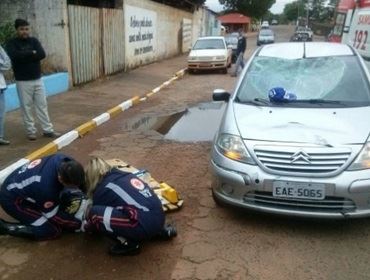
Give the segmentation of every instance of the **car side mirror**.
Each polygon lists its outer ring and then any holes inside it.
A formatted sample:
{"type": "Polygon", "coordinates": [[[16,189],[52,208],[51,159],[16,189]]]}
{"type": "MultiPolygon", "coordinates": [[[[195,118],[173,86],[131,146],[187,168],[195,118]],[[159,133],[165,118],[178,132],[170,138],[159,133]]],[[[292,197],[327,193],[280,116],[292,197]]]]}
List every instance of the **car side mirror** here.
{"type": "Polygon", "coordinates": [[[230,98],[230,93],[229,93],[223,89],[215,89],[213,93],[213,101],[221,101],[228,102],[230,98]]]}
{"type": "Polygon", "coordinates": [[[190,52],[192,49],[191,45],[190,47],[189,45],[188,51],[190,52]]]}

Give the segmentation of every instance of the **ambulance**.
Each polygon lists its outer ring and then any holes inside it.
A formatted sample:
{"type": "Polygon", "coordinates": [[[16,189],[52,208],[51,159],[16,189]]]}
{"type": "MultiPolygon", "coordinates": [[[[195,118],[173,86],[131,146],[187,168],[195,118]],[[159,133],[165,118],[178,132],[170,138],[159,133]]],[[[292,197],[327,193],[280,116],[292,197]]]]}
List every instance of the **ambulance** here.
{"type": "Polygon", "coordinates": [[[330,34],[329,41],[339,43],[344,42],[348,40],[348,35],[353,15],[356,5],[356,0],[340,0],[338,3],[336,10],[335,24],[332,33],[330,34]]]}
{"type": "Polygon", "coordinates": [[[370,68],[370,0],[341,0],[338,4],[336,14],[335,26],[330,37],[330,42],[339,42],[348,44],[356,49],[364,59],[369,70],[370,68]]]}
{"type": "Polygon", "coordinates": [[[346,42],[347,43],[357,49],[360,54],[364,59],[369,70],[370,68],[370,35],[370,0],[362,0],[358,2],[358,3],[355,9],[350,27],[348,38],[346,42]]]}

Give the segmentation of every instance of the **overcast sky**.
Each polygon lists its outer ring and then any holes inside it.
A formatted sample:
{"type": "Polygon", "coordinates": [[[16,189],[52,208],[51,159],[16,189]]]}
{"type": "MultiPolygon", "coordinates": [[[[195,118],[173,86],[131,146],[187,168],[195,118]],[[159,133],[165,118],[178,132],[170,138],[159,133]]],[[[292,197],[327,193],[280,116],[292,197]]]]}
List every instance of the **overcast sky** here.
{"type": "MultiPolygon", "coordinates": [[[[274,4],[270,10],[273,13],[277,14],[282,12],[284,8],[285,4],[295,1],[293,0],[276,0],[276,3],[274,4]]],[[[222,10],[222,6],[220,5],[218,0],[207,0],[206,3],[207,6],[211,9],[217,12],[222,10]]]]}

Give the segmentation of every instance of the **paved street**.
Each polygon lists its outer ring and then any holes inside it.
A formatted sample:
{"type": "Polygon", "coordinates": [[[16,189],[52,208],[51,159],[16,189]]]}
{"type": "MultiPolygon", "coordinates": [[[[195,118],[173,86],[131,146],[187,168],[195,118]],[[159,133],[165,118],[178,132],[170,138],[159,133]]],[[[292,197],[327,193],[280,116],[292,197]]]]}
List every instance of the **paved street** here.
{"type": "MultiPolygon", "coordinates": [[[[211,178],[209,163],[212,136],[206,135],[199,141],[199,135],[193,128],[198,125],[208,130],[215,129],[222,106],[204,104],[210,102],[213,89],[220,87],[232,92],[236,80],[228,75],[217,73],[204,73],[195,75],[187,75],[147,101],[121,114],[111,121],[61,151],[70,154],[85,164],[91,155],[107,158],[119,158],[135,166],[148,169],[154,177],[175,187],[184,198],[185,204],[181,211],[168,215],[168,220],[176,223],[180,235],[170,242],[154,241],[143,244],[142,254],[132,257],[110,257],[106,252],[109,240],[83,234],[67,235],[59,240],[38,243],[7,237],[0,237],[0,279],[210,279],[369,279],[370,269],[368,263],[370,256],[370,220],[356,220],[336,222],[291,219],[261,215],[244,211],[217,207],[212,199],[210,190],[211,178]]],[[[186,66],[185,57],[177,58],[151,65],[76,89],[70,93],[50,98],[50,109],[57,128],[66,131],[124,100],[137,94],[144,94],[167,79],[173,73],[186,66]],[[85,104],[87,96],[95,98],[85,104]]],[[[12,130],[9,138],[16,139],[10,151],[0,150],[0,163],[4,165],[42,145],[45,140],[41,140],[29,146],[20,130],[12,130]]],[[[277,41],[288,41],[293,31],[293,27],[273,27],[277,35],[277,41]]],[[[18,111],[9,114],[7,126],[21,127],[18,111]]],[[[255,35],[248,38],[248,57],[256,47],[255,35]]]]}

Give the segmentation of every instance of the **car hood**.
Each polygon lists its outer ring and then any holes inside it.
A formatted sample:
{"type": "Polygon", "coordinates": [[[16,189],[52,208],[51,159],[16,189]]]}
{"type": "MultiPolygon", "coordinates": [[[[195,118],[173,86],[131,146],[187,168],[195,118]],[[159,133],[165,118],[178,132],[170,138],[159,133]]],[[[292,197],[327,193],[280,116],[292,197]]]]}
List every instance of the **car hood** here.
{"type": "Polygon", "coordinates": [[[370,107],[346,108],[305,108],[261,107],[234,103],[234,115],[238,129],[243,139],[280,142],[286,142],[307,143],[332,146],[347,144],[362,144],[366,142],[370,131],[370,123],[367,118],[370,113],[370,107]]]}
{"type": "Polygon", "coordinates": [[[196,57],[205,56],[218,56],[227,55],[227,50],[225,49],[206,49],[204,50],[192,50],[189,55],[190,56],[198,56],[196,57]]]}

